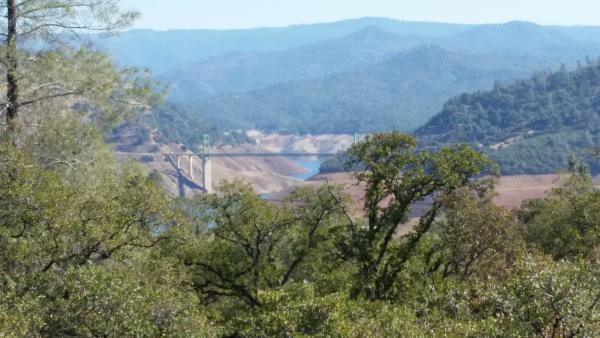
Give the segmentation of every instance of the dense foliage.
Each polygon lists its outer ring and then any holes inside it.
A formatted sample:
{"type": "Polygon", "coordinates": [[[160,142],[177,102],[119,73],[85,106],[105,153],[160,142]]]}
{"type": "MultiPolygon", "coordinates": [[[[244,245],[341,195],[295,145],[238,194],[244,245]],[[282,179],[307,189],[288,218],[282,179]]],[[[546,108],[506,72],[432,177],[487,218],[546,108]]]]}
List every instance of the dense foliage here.
{"type": "MultiPolygon", "coordinates": [[[[85,149],[98,155],[88,163],[51,163],[33,146],[17,147],[6,142],[0,148],[0,272],[0,332],[3,336],[28,337],[83,336],[254,337],[328,336],[353,337],[392,336],[526,336],[555,337],[594,336],[600,332],[598,307],[600,269],[597,265],[598,239],[598,192],[583,168],[565,174],[565,183],[543,200],[531,201],[517,215],[493,204],[493,180],[479,177],[494,168],[484,155],[461,145],[434,151],[415,151],[416,140],[400,133],[374,135],[353,146],[348,155],[349,164],[360,162],[365,170],[356,175],[367,193],[362,212],[357,214],[343,188],[329,185],[299,189],[277,204],[268,203],[242,182],[223,182],[217,194],[204,195],[186,203],[170,199],[139,168],[116,166],[106,156],[98,133],[89,132],[85,149]],[[417,216],[411,210],[418,202],[422,209],[417,216]]],[[[64,132],[65,147],[77,148],[76,136],[64,132]]],[[[71,128],[82,131],[90,127],[84,122],[73,123],[71,128]]],[[[45,132],[37,136],[40,140],[54,136],[45,132]]],[[[59,151],[55,148],[48,148],[45,154],[59,151]]]]}
{"type": "MultiPolygon", "coordinates": [[[[540,73],[527,80],[520,80],[508,86],[497,85],[493,90],[460,95],[447,102],[442,112],[417,131],[417,135],[433,143],[469,142],[486,150],[492,158],[500,164],[504,174],[527,173],[553,173],[566,166],[569,155],[584,156],[600,141],[600,108],[598,100],[600,89],[600,63],[588,61],[587,65],[581,66],[573,71],[568,71],[563,67],[560,71],[540,73]]],[[[598,165],[592,162],[592,168],[596,171],[598,165]]]]}
{"type": "MultiPolygon", "coordinates": [[[[50,98],[21,111],[23,120],[44,122],[23,128],[0,131],[0,337],[383,337],[387,336],[436,337],[482,336],[591,337],[600,335],[600,268],[597,256],[600,249],[600,193],[584,168],[573,163],[560,185],[544,199],[529,202],[515,213],[493,204],[495,167],[485,155],[463,144],[420,151],[414,138],[398,132],[373,135],[352,146],[346,158],[349,166],[361,166],[355,177],[365,192],[362,210],[355,210],[343,187],[327,185],[297,189],[277,204],[264,201],[251,187],[239,181],[222,183],[217,193],[204,195],[188,201],[172,200],[138,165],[114,163],[109,147],[103,142],[108,120],[94,117],[107,115],[119,120],[119,104],[92,90],[73,95],[69,104],[50,98]]],[[[124,84],[129,97],[140,105],[148,105],[155,96],[145,81],[124,83],[118,80],[130,73],[117,70],[110,62],[97,63],[91,69],[67,62],[70,54],[55,53],[53,60],[61,60],[61,74],[68,79],[111,73],[113,81],[105,84],[111,93],[120,93],[124,84]]],[[[45,74],[24,70],[33,80],[45,74]]],[[[34,82],[22,81],[19,86],[27,91],[34,82]]]]}

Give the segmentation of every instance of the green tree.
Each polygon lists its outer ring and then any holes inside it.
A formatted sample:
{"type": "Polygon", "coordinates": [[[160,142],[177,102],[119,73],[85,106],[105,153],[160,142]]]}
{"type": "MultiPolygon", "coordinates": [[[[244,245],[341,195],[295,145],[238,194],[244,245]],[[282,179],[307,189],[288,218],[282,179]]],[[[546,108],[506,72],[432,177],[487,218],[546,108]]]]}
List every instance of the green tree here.
{"type": "Polygon", "coordinates": [[[447,210],[445,216],[439,223],[439,245],[434,249],[439,251],[439,263],[442,268],[444,277],[455,276],[464,280],[474,274],[484,277],[504,274],[508,266],[516,259],[521,248],[521,240],[518,233],[519,229],[516,221],[509,211],[494,204],[492,194],[478,196],[464,190],[459,190],[449,196],[445,203],[447,210]]]}
{"type": "Polygon", "coordinates": [[[525,223],[525,239],[532,245],[551,255],[557,260],[581,257],[597,260],[600,241],[600,192],[595,187],[589,174],[577,171],[562,175],[561,185],[557,188],[553,189],[545,199],[526,203],[520,213],[520,217],[525,223]]]}
{"type": "Polygon", "coordinates": [[[186,274],[169,268],[170,264],[159,256],[152,257],[153,248],[164,239],[164,227],[175,226],[182,219],[177,207],[170,202],[162,191],[143,175],[133,170],[106,170],[91,183],[80,181],[67,182],[56,172],[39,167],[25,151],[5,142],[0,148],[0,279],[0,335],[15,332],[14,336],[102,336],[114,334],[120,336],[195,335],[194,329],[208,330],[204,315],[197,307],[198,300],[183,287],[172,288],[183,284],[182,278],[186,274]]]}
{"type": "Polygon", "coordinates": [[[169,252],[188,268],[193,276],[193,286],[207,304],[227,297],[237,299],[252,307],[259,307],[262,303],[259,294],[260,289],[281,287],[297,279],[302,280],[323,273],[313,266],[320,263],[325,247],[333,246],[329,235],[339,224],[339,219],[345,217],[345,198],[338,188],[326,186],[316,189],[309,188],[301,189],[291,194],[280,207],[262,200],[249,186],[239,182],[226,182],[219,188],[219,194],[205,196],[196,201],[191,212],[199,218],[187,231],[183,230],[168,247],[169,252]]]}
{"type": "Polygon", "coordinates": [[[586,261],[580,260],[572,262],[558,262],[530,256],[520,261],[514,274],[504,283],[492,284],[488,290],[488,297],[493,300],[490,304],[494,310],[493,316],[500,319],[504,328],[514,336],[559,337],[590,337],[600,335],[600,323],[598,305],[600,298],[600,272],[596,266],[586,261]]]}
{"type": "Polygon", "coordinates": [[[339,292],[321,296],[315,285],[307,283],[296,285],[291,285],[278,290],[266,290],[261,292],[261,297],[264,301],[264,305],[252,312],[246,312],[230,321],[227,326],[228,331],[232,332],[241,337],[305,337],[309,336],[324,337],[395,337],[399,336],[422,337],[428,336],[425,331],[420,329],[413,310],[407,307],[391,305],[383,302],[374,302],[351,300],[345,292],[339,292]]]}
{"type": "Polygon", "coordinates": [[[465,146],[456,146],[442,149],[438,152],[416,151],[416,140],[410,136],[399,133],[371,135],[366,141],[354,145],[349,151],[351,165],[361,164],[365,166],[365,170],[357,174],[358,181],[365,185],[365,196],[364,209],[366,216],[366,223],[352,222],[349,226],[347,238],[339,242],[341,255],[357,265],[356,283],[353,293],[355,297],[362,296],[370,300],[386,298],[397,281],[397,277],[414,253],[416,247],[424,235],[429,231],[442,208],[443,203],[441,197],[461,188],[486,189],[475,178],[492,164],[485,156],[465,146]],[[398,238],[397,232],[400,225],[409,221],[413,204],[426,200],[431,202],[431,207],[419,218],[418,223],[410,234],[398,238]]]}

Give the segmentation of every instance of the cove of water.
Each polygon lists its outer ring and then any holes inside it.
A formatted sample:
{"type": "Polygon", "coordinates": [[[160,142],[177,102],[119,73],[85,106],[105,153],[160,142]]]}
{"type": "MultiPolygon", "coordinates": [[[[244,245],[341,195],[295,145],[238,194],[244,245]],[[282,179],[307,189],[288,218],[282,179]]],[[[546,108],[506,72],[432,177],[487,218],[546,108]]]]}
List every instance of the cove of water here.
{"type": "Polygon", "coordinates": [[[308,172],[289,176],[291,177],[300,180],[304,181],[318,174],[319,172],[320,166],[325,160],[321,158],[306,158],[304,159],[299,159],[293,160],[296,164],[306,169],[308,172]]]}
{"type": "MultiPolygon", "coordinates": [[[[318,174],[319,173],[320,165],[326,160],[323,158],[317,158],[313,157],[311,158],[307,158],[295,159],[294,163],[306,169],[306,172],[301,174],[289,175],[289,177],[299,180],[304,181],[318,174]]],[[[269,201],[272,197],[272,193],[263,193],[259,195],[264,199],[269,201]]]]}

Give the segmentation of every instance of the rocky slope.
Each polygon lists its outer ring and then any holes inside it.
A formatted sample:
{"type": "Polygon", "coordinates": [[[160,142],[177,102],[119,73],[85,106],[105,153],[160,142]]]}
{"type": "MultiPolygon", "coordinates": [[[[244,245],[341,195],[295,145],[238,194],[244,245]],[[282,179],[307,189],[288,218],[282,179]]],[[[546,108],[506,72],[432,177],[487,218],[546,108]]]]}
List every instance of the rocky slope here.
{"type": "MultiPolygon", "coordinates": [[[[203,193],[202,171],[201,160],[181,144],[171,143],[167,144],[160,142],[161,138],[159,132],[142,126],[126,124],[115,130],[110,140],[113,145],[117,159],[121,162],[134,161],[141,163],[151,173],[160,178],[161,184],[173,196],[190,197],[203,193]],[[179,168],[177,156],[167,156],[167,154],[185,154],[179,157],[179,168]],[[189,157],[193,157],[192,172],[190,172],[189,157]]],[[[237,157],[233,158],[212,158],[213,186],[217,186],[221,181],[239,179],[252,185],[258,193],[270,193],[290,189],[303,183],[289,176],[306,172],[304,168],[289,159],[280,157],[237,157]]],[[[248,133],[254,140],[254,144],[246,144],[233,147],[220,147],[210,150],[217,153],[246,152],[318,152],[331,153],[343,150],[350,146],[353,137],[346,135],[295,136],[291,135],[265,134],[257,131],[253,131],[248,133]]]]}
{"type": "MultiPolygon", "coordinates": [[[[357,185],[352,173],[321,174],[306,181],[294,180],[290,175],[302,173],[304,169],[289,159],[281,158],[245,158],[213,158],[213,184],[217,185],[222,180],[240,179],[251,184],[258,193],[270,194],[272,200],[277,201],[299,186],[316,186],[327,183],[345,185],[354,202],[353,207],[358,216],[364,200],[363,186],[357,185]]],[[[189,156],[182,156],[179,170],[176,157],[164,155],[176,153],[193,154],[178,144],[163,144],[156,141],[157,137],[156,132],[139,127],[125,126],[117,131],[111,139],[117,157],[121,162],[134,161],[142,163],[148,171],[158,174],[163,187],[174,196],[191,197],[203,193],[202,173],[199,159],[194,156],[193,180],[189,170],[189,156]]],[[[310,152],[333,152],[344,149],[352,143],[352,137],[348,135],[297,136],[291,135],[265,134],[257,131],[253,131],[248,134],[255,140],[255,144],[247,144],[237,147],[226,147],[213,150],[220,152],[274,152],[287,151],[310,152]]],[[[549,190],[556,186],[558,175],[516,175],[501,177],[496,190],[498,194],[495,202],[510,209],[519,207],[524,200],[544,197],[549,190]]],[[[600,184],[600,178],[596,177],[595,181],[600,184]]]]}

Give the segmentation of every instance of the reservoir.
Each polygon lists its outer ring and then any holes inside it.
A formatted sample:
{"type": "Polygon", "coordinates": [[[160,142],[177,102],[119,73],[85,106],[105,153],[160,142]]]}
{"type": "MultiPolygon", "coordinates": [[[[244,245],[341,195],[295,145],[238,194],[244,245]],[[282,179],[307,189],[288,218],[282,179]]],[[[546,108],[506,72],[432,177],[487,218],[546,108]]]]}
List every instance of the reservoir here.
{"type": "MultiPolygon", "coordinates": [[[[320,166],[327,158],[310,157],[305,158],[298,158],[293,160],[295,164],[305,169],[306,171],[305,173],[290,175],[288,176],[300,181],[305,181],[318,174],[319,172],[320,166]]],[[[273,198],[272,193],[261,193],[260,195],[262,199],[269,200],[273,198]]]]}
{"type": "Polygon", "coordinates": [[[318,174],[319,173],[320,165],[326,160],[324,158],[311,157],[313,158],[303,158],[295,159],[294,162],[298,165],[306,169],[306,173],[291,175],[290,177],[300,180],[304,181],[318,174]]]}

